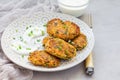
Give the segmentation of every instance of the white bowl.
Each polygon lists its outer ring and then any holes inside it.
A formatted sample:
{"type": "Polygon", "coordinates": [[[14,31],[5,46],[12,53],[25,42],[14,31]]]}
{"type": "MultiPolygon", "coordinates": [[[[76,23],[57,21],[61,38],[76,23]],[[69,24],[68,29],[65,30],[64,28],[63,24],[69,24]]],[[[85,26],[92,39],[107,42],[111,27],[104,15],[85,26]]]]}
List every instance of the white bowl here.
{"type": "Polygon", "coordinates": [[[73,15],[73,16],[78,17],[82,15],[82,13],[83,15],[88,5],[89,0],[58,0],[58,4],[60,9],[62,13],[73,15]]]}

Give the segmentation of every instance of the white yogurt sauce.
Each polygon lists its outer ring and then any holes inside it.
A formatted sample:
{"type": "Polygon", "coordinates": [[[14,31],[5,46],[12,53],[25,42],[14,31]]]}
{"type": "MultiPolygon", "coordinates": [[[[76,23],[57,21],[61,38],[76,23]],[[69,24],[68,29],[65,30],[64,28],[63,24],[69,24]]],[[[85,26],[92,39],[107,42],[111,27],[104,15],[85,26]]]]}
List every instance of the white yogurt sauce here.
{"type": "Polygon", "coordinates": [[[42,44],[43,37],[44,38],[47,34],[46,29],[45,27],[29,27],[24,33],[21,37],[20,35],[20,40],[17,39],[12,42],[11,46],[12,50],[13,50],[17,53],[22,54],[29,54],[31,52],[40,49],[38,50],[43,50],[44,48],[42,44]]]}
{"type": "Polygon", "coordinates": [[[74,16],[77,17],[81,16],[85,11],[88,5],[89,1],[90,0],[58,0],[58,4],[60,9],[63,13],[69,14],[74,16]]]}

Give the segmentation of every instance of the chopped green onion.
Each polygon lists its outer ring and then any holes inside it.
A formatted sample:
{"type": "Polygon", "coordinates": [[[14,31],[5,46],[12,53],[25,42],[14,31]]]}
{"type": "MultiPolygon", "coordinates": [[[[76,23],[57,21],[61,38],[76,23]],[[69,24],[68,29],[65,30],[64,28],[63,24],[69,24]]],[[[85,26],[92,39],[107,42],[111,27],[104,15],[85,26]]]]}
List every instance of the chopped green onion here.
{"type": "Polygon", "coordinates": [[[19,47],[17,48],[21,49],[23,48],[19,45],[19,47]]]}
{"type": "Polygon", "coordinates": [[[14,36],[13,39],[15,40],[14,36]]]}
{"type": "Polygon", "coordinates": [[[24,41],[25,44],[28,42],[24,41]]]}
{"type": "Polygon", "coordinates": [[[28,28],[30,27],[26,27],[26,31],[28,28]]]}
{"type": "Polygon", "coordinates": [[[31,50],[31,48],[26,48],[26,50],[31,50]]]}
{"type": "Polygon", "coordinates": [[[23,41],[23,39],[20,35],[20,40],[23,41]]]}
{"type": "Polygon", "coordinates": [[[47,24],[42,25],[45,27],[47,27],[47,24]]]}
{"type": "Polygon", "coordinates": [[[62,47],[58,46],[56,47],[60,50],[62,50],[62,47]]]}
{"type": "Polygon", "coordinates": [[[65,25],[62,27],[67,28],[67,26],[65,25]]]}
{"type": "Polygon", "coordinates": [[[29,31],[31,32],[27,35],[29,36],[32,36],[33,35],[33,31],[29,31]]]}
{"type": "Polygon", "coordinates": [[[68,51],[66,49],[65,52],[66,56],[68,53],[68,51]]]}
{"type": "Polygon", "coordinates": [[[36,41],[39,42],[40,42],[40,38],[39,40],[36,41]]]}
{"type": "Polygon", "coordinates": [[[32,25],[28,26],[31,27],[31,26],[32,25]]]}
{"type": "Polygon", "coordinates": [[[10,46],[15,46],[13,44],[10,46]]]}
{"type": "Polygon", "coordinates": [[[18,29],[16,29],[16,32],[18,32],[18,29]]]}
{"type": "Polygon", "coordinates": [[[45,33],[42,29],[41,33],[42,31],[42,36],[46,35],[45,34],[45,33]]]}
{"type": "Polygon", "coordinates": [[[21,56],[23,59],[25,55],[23,54],[21,56]]]}

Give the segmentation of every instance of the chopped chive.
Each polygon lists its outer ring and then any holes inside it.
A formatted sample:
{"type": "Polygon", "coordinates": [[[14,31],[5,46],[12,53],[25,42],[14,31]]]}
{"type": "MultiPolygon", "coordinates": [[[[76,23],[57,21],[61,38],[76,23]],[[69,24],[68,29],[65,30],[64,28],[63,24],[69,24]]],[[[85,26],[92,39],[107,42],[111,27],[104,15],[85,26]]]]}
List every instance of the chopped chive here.
{"type": "Polygon", "coordinates": [[[26,50],[31,50],[31,48],[26,48],[26,50]]]}
{"type": "Polygon", "coordinates": [[[10,46],[15,46],[13,44],[10,46]]]}
{"type": "Polygon", "coordinates": [[[45,27],[47,27],[47,24],[42,25],[45,27]]]}
{"type": "Polygon", "coordinates": [[[42,36],[46,35],[45,34],[45,33],[42,29],[41,33],[42,31],[42,36]]]}
{"type": "Polygon", "coordinates": [[[20,35],[20,40],[23,41],[23,39],[20,35]]]}
{"type": "Polygon", "coordinates": [[[26,31],[28,28],[30,27],[26,27],[26,31]]]}
{"type": "Polygon", "coordinates": [[[68,54],[68,52],[69,51],[65,50],[65,54],[68,54]]]}
{"type": "Polygon", "coordinates": [[[33,31],[29,31],[31,32],[27,35],[29,36],[32,36],[33,35],[33,31]]]}
{"type": "Polygon", "coordinates": [[[16,32],[18,32],[18,29],[16,29],[16,32]]]}
{"type": "Polygon", "coordinates": [[[28,26],[31,27],[31,26],[32,25],[28,26]]]}
{"type": "Polygon", "coordinates": [[[33,31],[29,32],[32,34],[33,34],[33,31]]]}
{"type": "Polygon", "coordinates": [[[19,47],[17,48],[21,49],[23,48],[19,45],[19,47]]]}
{"type": "Polygon", "coordinates": [[[23,54],[21,56],[23,59],[25,55],[23,54]]]}
{"type": "Polygon", "coordinates": [[[38,39],[37,42],[40,42],[40,39],[38,39]]]}
{"type": "Polygon", "coordinates": [[[15,40],[14,36],[13,39],[15,40]]]}
{"type": "Polygon", "coordinates": [[[28,42],[24,41],[25,44],[28,42]]]}
{"type": "Polygon", "coordinates": [[[67,28],[67,26],[65,25],[62,27],[67,28]]]}
{"type": "Polygon", "coordinates": [[[62,47],[58,46],[56,47],[60,50],[62,50],[62,47]]]}

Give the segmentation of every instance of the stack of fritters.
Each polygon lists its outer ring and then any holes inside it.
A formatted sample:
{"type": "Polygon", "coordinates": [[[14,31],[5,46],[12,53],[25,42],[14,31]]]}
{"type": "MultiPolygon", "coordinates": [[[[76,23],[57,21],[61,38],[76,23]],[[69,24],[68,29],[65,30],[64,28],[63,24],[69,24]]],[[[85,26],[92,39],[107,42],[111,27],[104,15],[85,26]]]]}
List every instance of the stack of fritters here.
{"type": "Polygon", "coordinates": [[[76,57],[76,49],[78,50],[82,50],[85,46],[86,48],[87,43],[87,39],[85,35],[80,32],[80,30],[79,26],[72,22],[68,21],[62,21],[61,19],[57,18],[53,19],[49,21],[48,20],[47,27],[47,32],[49,35],[49,37],[45,37],[43,40],[43,44],[45,48],[45,50],[43,51],[37,51],[31,52],[31,53],[28,59],[31,60],[29,61],[35,65],[39,65],[47,67],[55,67],[59,66],[60,62],[59,58],[60,59],[64,59],[65,60],[73,58],[75,55],[76,57]]]}

